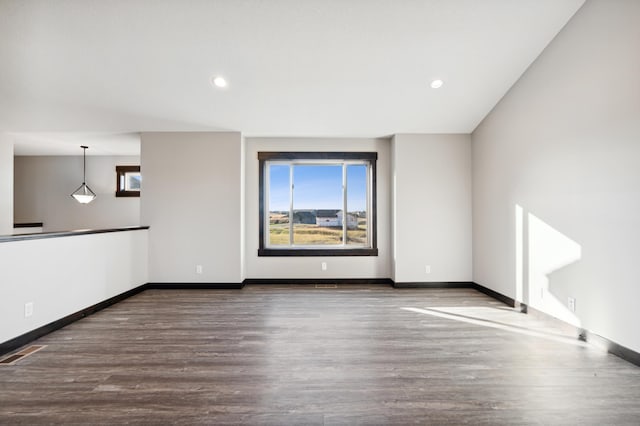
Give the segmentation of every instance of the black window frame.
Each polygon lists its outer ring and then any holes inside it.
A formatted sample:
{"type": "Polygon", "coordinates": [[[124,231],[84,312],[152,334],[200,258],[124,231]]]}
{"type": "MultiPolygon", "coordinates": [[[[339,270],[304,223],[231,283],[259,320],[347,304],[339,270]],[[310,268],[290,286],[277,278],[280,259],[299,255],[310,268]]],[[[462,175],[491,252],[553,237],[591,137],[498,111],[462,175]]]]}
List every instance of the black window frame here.
{"type": "Polygon", "coordinates": [[[122,184],[122,177],[126,176],[127,173],[140,173],[140,165],[135,165],[131,166],[129,165],[127,166],[116,166],[116,190],[115,197],[140,197],[141,190],[125,190],[122,184]]]}
{"type": "Polygon", "coordinates": [[[259,243],[258,256],[378,256],[377,239],[377,178],[376,165],[378,156],[377,152],[258,152],[259,170],[259,243]],[[266,246],[266,215],[265,207],[267,203],[265,186],[266,182],[266,170],[265,166],[268,161],[294,161],[297,160],[357,160],[369,162],[371,178],[370,182],[371,212],[367,213],[369,217],[370,247],[338,248],[275,248],[266,246]]]}

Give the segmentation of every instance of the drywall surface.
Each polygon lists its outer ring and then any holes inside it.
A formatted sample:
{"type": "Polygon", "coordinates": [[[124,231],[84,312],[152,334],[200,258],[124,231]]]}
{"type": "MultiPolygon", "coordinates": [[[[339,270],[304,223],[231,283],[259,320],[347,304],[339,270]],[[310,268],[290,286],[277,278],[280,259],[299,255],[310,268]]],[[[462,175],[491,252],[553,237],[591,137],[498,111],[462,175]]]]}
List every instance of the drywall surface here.
{"type": "Polygon", "coordinates": [[[637,305],[640,295],[637,266],[640,250],[640,72],[640,2],[629,0],[587,2],[475,131],[472,136],[473,162],[473,206],[474,280],[480,284],[530,304],[534,307],[585,328],[636,351],[640,351],[640,335],[636,326],[640,321],[637,305]],[[569,297],[575,298],[575,313],[569,309],[569,297]]]}
{"type": "Polygon", "coordinates": [[[469,135],[423,135],[399,134],[394,136],[392,143],[393,171],[393,212],[394,266],[393,277],[395,282],[433,282],[472,281],[471,202],[471,151],[469,135]]]}
{"type": "Polygon", "coordinates": [[[88,204],[80,204],[69,195],[82,184],[83,170],[83,156],[16,156],[14,166],[14,216],[16,222],[43,222],[44,232],[93,228],[108,228],[126,226],[135,226],[140,224],[140,199],[132,197],[115,197],[116,187],[116,165],[140,165],[140,158],[136,156],[87,156],[86,183],[97,195],[96,199],[88,204]]]}
{"type": "Polygon", "coordinates": [[[183,282],[238,283],[242,281],[241,246],[242,225],[241,204],[241,156],[242,146],[240,133],[230,132],[167,132],[163,133],[143,133],[141,140],[141,168],[143,175],[143,182],[141,198],[141,223],[150,226],[149,273],[151,282],[183,282]],[[202,273],[197,273],[197,264],[202,266],[202,273]]]}
{"type": "Polygon", "coordinates": [[[13,233],[13,167],[13,143],[9,136],[4,134],[0,134],[0,235],[8,235],[13,233]]]}
{"type": "Polygon", "coordinates": [[[241,218],[241,235],[240,239],[241,247],[240,245],[241,259],[241,278],[243,281],[246,277],[246,249],[245,245],[246,237],[246,165],[246,142],[244,138],[242,138],[241,145],[241,218]]]}
{"type": "Polygon", "coordinates": [[[130,231],[0,243],[0,269],[2,276],[0,283],[0,342],[6,341],[141,285],[147,283],[147,230],[130,231]],[[26,303],[33,303],[33,315],[25,317],[26,303]]]}
{"type": "Polygon", "coordinates": [[[388,139],[372,139],[356,138],[350,139],[326,138],[245,138],[245,265],[247,278],[297,278],[301,279],[312,278],[390,278],[390,265],[390,144],[388,139]],[[357,151],[378,153],[377,168],[377,228],[378,256],[348,257],[261,257],[257,255],[259,243],[259,175],[257,153],[261,151],[315,151],[334,152],[357,151]],[[327,268],[324,272],[321,268],[321,262],[326,262],[327,268]]]}

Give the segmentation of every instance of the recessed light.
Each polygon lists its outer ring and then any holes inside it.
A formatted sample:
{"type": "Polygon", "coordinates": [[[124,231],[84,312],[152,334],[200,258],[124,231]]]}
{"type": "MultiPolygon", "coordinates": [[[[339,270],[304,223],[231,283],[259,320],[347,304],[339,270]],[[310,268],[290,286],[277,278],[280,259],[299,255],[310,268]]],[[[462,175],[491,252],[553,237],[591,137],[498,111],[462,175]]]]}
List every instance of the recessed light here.
{"type": "Polygon", "coordinates": [[[211,81],[213,85],[219,88],[223,88],[227,87],[227,82],[223,77],[219,76],[214,76],[216,77],[212,77],[211,81]]]}
{"type": "Polygon", "coordinates": [[[430,85],[432,89],[437,89],[443,86],[444,83],[443,80],[437,79],[435,80],[433,80],[430,85]]]}

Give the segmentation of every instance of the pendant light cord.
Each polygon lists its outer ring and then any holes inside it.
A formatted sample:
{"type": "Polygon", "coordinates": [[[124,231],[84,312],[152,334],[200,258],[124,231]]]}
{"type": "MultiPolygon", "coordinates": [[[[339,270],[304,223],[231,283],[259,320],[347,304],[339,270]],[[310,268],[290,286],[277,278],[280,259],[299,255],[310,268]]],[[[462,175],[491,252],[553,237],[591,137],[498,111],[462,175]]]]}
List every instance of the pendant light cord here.
{"type": "Polygon", "coordinates": [[[83,184],[87,183],[86,182],[86,149],[89,147],[85,146],[81,146],[82,149],[83,147],[83,184]]]}

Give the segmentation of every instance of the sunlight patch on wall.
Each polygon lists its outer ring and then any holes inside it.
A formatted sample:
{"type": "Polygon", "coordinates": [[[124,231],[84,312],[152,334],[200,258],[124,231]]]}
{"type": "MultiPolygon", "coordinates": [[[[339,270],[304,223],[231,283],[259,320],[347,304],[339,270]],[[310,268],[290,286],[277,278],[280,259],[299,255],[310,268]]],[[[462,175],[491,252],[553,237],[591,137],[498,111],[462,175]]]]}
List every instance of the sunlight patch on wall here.
{"type": "Polygon", "coordinates": [[[549,282],[549,275],[581,259],[581,246],[531,213],[527,213],[527,247],[528,251],[527,258],[528,303],[533,307],[575,326],[581,326],[580,321],[576,314],[568,309],[565,305],[552,294],[549,282]]]}

